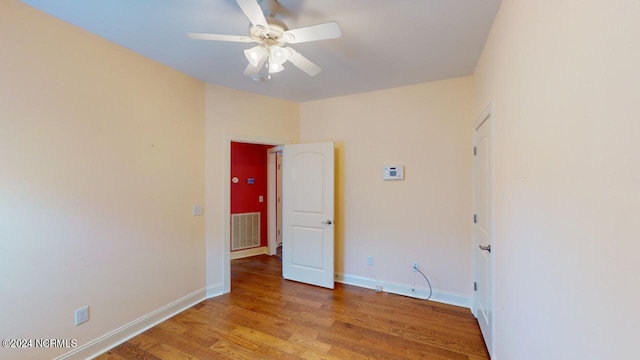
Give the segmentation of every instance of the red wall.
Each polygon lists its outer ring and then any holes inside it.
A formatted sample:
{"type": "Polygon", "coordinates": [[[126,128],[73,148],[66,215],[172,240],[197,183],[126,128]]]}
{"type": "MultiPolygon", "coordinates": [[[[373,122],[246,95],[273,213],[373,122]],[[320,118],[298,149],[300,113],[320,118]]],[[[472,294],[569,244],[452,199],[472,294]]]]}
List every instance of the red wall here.
{"type": "Polygon", "coordinates": [[[231,214],[254,212],[260,212],[261,224],[261,246],[267,246],[267,150],[273,146],[267,145],[251,144],[231,142],[231,179],[229,179],[231,191],[231,214]],[[230,180],[234,177],[238,177],[239,181],[236,185],[230,180]],[[247,178],[254,178],[254,184],[247,184],[247,178]],[[259,196],[263,196],[265,202],[259,203],[259,196]]]}

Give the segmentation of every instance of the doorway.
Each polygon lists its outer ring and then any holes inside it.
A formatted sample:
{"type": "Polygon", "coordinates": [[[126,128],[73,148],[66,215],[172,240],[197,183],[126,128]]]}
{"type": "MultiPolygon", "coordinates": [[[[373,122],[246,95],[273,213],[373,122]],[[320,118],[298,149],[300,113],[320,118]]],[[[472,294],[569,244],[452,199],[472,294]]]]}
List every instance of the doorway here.
{"type": "MultiPolygon", "coordinates": [[[[239,136],[225,136],[223,179],[224,188],[223,195],[223,278],[223,292],[231,292],[230,247],[230,192],[231,176],[230,172],[231,146],[232,142],[238,142],[278,146],[282,145],[282,187],[283,199],[282,212],[283,278],[329,288],[333,288],[334,284],[334,172],[334,142],[312,143],[290,145],[287,141],[239,136]]],[[[276,177],[269,176],[274,183],[276,177]]]]}
{"type": "Polygon", "coordinates": [[[268,226],[268,206],[271,199],[268,199],[268,166],[276,166],[268,163],[267,159],[271,145],[231,142],[231,201],[230,209],[231,213],[231,260],[271,253],[267,240],[268,236],[268,230],[272,230],[273,226],[268,226]]]}
{"type": "MultiPolygon", "coordinates": [[[[224,141],[223,190],[223,207],[222,211],[224,220],[223,223],[223,272],[223,291],[226,293],[231,291],[231,272],[230,268],[231,254],[231,185],[232,181],[231,170],[231,160],[232,142],[263,145],[278,146],[290,144],[289,140],[238,135],[226,135],[224,141]]],[[[268,223],[270,215],[268,210],[267,215],[268,223]]],[[[271,183],[268,183],[268,188],[272,188],[271,183]]],[[[268,229],[271,224],[267,224],[268,229]]],[[[267,198],[267,204],[270,202],[267,198]]]]}

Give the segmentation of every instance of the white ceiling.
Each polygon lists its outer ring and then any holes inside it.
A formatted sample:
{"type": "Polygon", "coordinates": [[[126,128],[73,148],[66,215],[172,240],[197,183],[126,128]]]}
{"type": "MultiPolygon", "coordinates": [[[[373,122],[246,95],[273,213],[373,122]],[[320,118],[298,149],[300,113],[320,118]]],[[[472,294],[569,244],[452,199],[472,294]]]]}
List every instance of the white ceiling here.
{"type": "Polygon", "coordinates": [[[286,70],[272,75],[272,79],[263,83],[255,83],[242,73],[248,63],[242,51],[256,44],[191,40],[186,36],[186,32],[203,32],[247,36],[250,23],[234,0],[22,0],[27,4],[208,83],[299,102],[308,101],[468,75],[472,74],[500,4],[499,0],[279,0],[280,10],[276,17],[292,29],[330,21],[338,21],[342,30],[342,38],[290,45],[324,70],[316,76],[311,77],[290,64],[285,64],[286,70]]]}

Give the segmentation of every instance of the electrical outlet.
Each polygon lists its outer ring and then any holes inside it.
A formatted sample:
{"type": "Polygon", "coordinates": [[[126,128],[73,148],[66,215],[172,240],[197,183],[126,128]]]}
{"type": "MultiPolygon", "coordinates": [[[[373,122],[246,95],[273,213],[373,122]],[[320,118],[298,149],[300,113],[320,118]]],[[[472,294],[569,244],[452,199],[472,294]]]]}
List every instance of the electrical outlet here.
{"type": "Polygon", "coordinates": [[[415,272],[417,272],[420,267],[419,268],[419,263],[417,262],[413,262],[412,265],[412,270],[415,272]]]}
{"type": "Polygon", "coordinates": [[[373,258],[372,256],[368,256],[367,259],[367,265],[373,265],[373,258]]]}
{"type": "Polygon", "coordinates": [[[88,321],[89,321],[89,306],[84,306],[86,307],[80,308],[75,310],[75,325],[77,326],[88,321]]]}

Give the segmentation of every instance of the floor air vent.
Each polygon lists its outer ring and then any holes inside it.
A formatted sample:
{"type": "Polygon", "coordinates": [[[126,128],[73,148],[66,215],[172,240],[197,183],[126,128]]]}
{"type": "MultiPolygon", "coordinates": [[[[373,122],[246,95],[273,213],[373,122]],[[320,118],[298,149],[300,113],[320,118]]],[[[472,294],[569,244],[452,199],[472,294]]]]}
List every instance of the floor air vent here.
{"type": "Polygon", "coordinates": [[[231,216],[232,229],[231,232],[231,249],[232,251],[256,247],[260,246],[260,213],[258,212],[251,213],[233,214],[231,216]]]}

